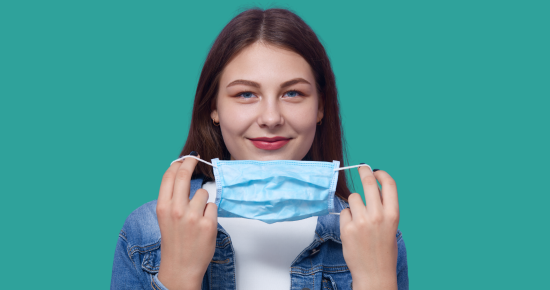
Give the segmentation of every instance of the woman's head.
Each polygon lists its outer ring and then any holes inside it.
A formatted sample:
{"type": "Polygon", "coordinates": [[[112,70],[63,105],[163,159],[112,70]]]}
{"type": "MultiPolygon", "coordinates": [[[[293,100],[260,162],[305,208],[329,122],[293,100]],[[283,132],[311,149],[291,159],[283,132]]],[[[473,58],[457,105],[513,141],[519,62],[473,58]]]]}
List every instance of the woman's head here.
{"type": "Polygon", "coordinates": [[[219,124],[225,145],[233,160],[302,160],[311,148],[315,135],[317,123],[323,119],[323,108],[317,91],[315,78],[310,66],[304,58],[295,52],[268,44],[260,40],[244,48],[224,68],[218,83],[218,90],[211,118],[219,124]],[[270,140],[262,140],[257,138],[277,138],[270,140]],[[279,140],[275,142],[265,142],[265,141],[279,140]]]}
{"type": "MultiPolygon", "coordinates": [[[[326,161],[338,160],[344,165],[344,149],[335,78],[326,51],[311,28],[297,15],[286,9],[250,9],[239,14],[226,25],[215,41],[206,59],[197,88],[188,138],[181,154],[185,155],[194,150],[206,161],[214,158],[239,160],[243,159],[264,160],[290,159],[297,160],[326,161]],[[287,139],[273,144],[264,144],[260,141],[250,139],[277,136],[287,139]]],[[[345,172],[341,171],[336,192],[346,199],[350,192],[346,184],[345,172]]],[[[194,172],[213,178],[212,168],[200,162],[194,172]]]]}

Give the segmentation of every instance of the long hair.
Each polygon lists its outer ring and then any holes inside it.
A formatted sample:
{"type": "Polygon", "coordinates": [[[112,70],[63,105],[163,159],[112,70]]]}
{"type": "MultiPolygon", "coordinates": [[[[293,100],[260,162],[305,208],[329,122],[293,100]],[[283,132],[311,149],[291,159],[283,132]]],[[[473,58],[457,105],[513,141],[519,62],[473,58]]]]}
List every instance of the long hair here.
{"type": "MultiPolygon", "coordinates": [[[[191,123],[187,139],[180,156],[188,154],[192,151],[197,151],[202,159],[209,160],[216,158],[223,160],[230,160],[230,155],[224,143],[220,127],[214,126],[211,117],[211,112],[214,108],[221,74],[226,65],[244,48],[258,41],[293,51],[303,57],[311,67],[316,81],[316,86],[320,100],[324,106],[324,116],[321,124],[317,128],[311,149],[302,160],[315,161],[328,161],[339,160],[340,164],[344,165],[345,143],[341,121],[335,78],[328,56],[323,46],[311,28],[297,15],[289,10],[274,8],[265,10],[254,8],[242,12],[232,19],[222,30],[211,47],[204,64],[198,83],[193,106],[191,123]]],[[[335,193],[345,199],[350,195],[345,172],[342,169],[339,173],[339,178],[335,193]]],[[[199,161],[192,176],[204,175],[209,180],[214,179],[213,168],[199,161]]]]}

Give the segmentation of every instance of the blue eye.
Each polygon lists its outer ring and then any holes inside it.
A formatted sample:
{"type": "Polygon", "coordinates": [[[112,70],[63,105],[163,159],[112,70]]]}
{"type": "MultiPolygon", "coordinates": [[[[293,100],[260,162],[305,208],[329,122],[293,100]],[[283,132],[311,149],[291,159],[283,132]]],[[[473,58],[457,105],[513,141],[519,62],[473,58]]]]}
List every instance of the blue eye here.
{"type": "Polygon", "coordinates": [[[287,95],[292,98],[302,95],[300,92],[292,90],[292,91],[287,92],[286,95],[287,95]]]}
{"type": "Polygon", "coordinates": [[[244,98],[249,99],[247,98],[251,98],[255,95],[253,93],[249,92],[244,92],[239,95],[242,96],[244,98]]]}

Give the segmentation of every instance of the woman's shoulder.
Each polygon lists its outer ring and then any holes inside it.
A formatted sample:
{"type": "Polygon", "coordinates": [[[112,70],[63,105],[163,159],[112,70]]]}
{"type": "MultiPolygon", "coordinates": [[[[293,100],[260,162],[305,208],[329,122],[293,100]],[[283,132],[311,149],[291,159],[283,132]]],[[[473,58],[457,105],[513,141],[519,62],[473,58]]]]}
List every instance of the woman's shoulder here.
{"type": "Polygon", "coordinates": [[[120,237],[126,240],[129,245],[145,246],[157,243],[160,239],[160,231],[156,211],[157,199],[144,204],[136,209],[127,217],[123,226],[120,232],[120,237]]]}

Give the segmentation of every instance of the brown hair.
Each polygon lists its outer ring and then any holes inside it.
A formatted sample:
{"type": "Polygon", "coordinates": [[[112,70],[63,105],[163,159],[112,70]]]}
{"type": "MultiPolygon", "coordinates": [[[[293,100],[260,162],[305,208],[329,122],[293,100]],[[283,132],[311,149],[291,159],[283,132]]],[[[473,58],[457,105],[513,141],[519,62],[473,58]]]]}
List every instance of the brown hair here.
{"type": "MultiPolygon", "coordinates": [[[[316,85],[320,100],[324,106],[324,116],[321,124],[317,128],[312,147],[302,160],[317,161],[326,161],[339,160],[344,167],[345,142],[341,123],[335,78],[327,53],[314,32],[299,16],[289,10],[275,8],[264,10],[257,8],[253,8],[240,13],[225,26],[214,42],[206,58],[197,87],[193,108],[190,128],[186,142],[180,156],[186,155],[193,151],[198,152],[202,159],[209,161],[213,158],[220,158],[220,160],[230,160],[230,155],[223,140],[220,127],[214,126],[211,117],[211,112],[215,107],[215,103],[222,71],[235,55],[244,48],[258,41],[296,52],[308,62],[312,69],[316,81],[316,85]]],[[[336,190],[337,195],[347,200],[350,191],[347,185],[346,173],[342,169],[339,173],[339,179],[336,190]]],[[[212,167],[199,161],[192,176],[202,175],[210,180],[214,178],[212,167]]]]}

